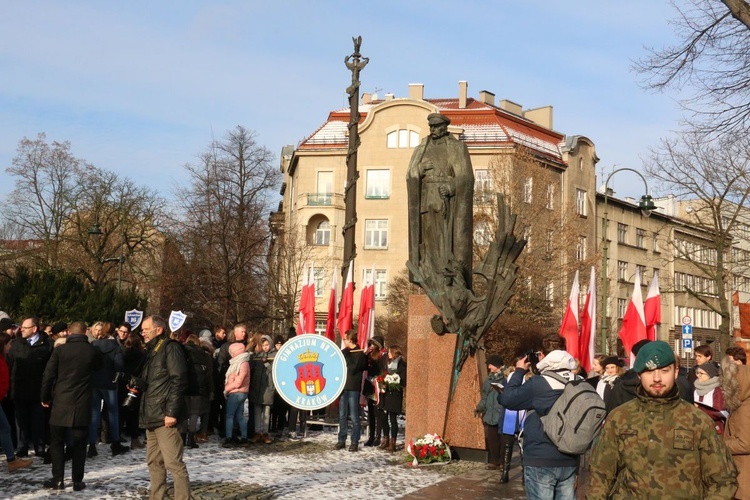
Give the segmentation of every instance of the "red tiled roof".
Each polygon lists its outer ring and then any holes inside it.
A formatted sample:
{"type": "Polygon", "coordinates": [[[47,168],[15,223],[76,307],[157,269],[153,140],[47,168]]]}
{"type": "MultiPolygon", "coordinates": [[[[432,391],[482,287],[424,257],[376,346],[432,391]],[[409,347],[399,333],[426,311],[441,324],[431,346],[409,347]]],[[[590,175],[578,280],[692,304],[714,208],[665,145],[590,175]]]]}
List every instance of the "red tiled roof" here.
{"type": "MultiPolygon", "coordinates": [[[[558,162],[562,162],[562,153],[561,149],[564,139],[564,135],[542,127],[524,118],[472,98],[467,98],[466,108],[459,108],[458,98],[451,99],[425,99],[451,119],[451,124],[463,129],[460,139],[473,146],[521,145],[558,162]]],[[[347,128],[349,119],[349,108],[343,108],[330,113],[327,121],[311,135],[299,144],[299,148],[326,148],[345,147],[348,142],[347,128]]],[[[385,101],[380,100],[367,104],[360,105],[361,124],[372,109],[385,101]]]]}

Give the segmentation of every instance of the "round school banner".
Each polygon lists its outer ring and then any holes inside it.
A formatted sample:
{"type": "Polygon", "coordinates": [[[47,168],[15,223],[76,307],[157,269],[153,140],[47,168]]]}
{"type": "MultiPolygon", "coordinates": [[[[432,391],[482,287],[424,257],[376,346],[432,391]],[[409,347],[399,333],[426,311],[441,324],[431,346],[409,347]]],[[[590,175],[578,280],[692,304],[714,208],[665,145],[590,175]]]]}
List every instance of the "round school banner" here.
{"type": "Polygon", "coordinates": [[[296,408],[307,410],[314,410],[323,408],[337,400],[343,390],[346,380],[346,363],[340,348],[332,341],[320,335],[314,334],[304,334],[297,336],[283,344],[276,356],[273,364],[272,375],[276,390],[285,401],[296,408]]]}

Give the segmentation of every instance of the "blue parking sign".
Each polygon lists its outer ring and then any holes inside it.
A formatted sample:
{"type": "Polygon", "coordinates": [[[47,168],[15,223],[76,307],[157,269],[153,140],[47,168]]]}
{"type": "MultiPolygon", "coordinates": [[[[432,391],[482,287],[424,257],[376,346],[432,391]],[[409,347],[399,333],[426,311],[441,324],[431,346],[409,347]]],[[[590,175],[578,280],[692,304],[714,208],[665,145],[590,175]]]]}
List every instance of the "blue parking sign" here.
{"type": "Polygon", "coordinates": [[[682,343],[683,350],[688,351],[692,351],[693,345],[693,340],[691,339],[684,339],[683,338],[682,343]]]}

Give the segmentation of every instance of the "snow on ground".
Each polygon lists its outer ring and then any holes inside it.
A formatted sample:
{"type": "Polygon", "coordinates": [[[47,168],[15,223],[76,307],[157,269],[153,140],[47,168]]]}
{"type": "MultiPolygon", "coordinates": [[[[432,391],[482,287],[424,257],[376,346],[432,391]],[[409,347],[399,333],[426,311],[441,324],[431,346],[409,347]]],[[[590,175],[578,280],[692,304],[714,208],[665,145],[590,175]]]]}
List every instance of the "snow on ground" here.
{"type": "MultiPolygon", "coordinates": [[[[197,449],[186,449],[184,455],[193,487],[193,495],[198,498],[244,497],[338,499],[360,498],[383,499],[396,498],[446,479],[431,468],[412,469],[404,466],[405,456],[403,451],[392,454],[376,449],[360,446],[360,451],[333,450],[337,438],[334,430],[308,432],[308,436],[301,441],[281,440],[270,445],[260,444],[237,448],[222,448],[216,435],[197,449]]],[[[51,465],[43,465],[41,459],[35,459],[32,467],[9,474],[4,471],[0,472],[0,498],[31,499],[42,497],[71,498],[143,498],[149,485],[148,471],[145,461],[145,450],[135,450],[117,457],[111,457],[108,446],[99,444],[99,456],[87,460],[85,479],[88,488],[80,492],[73,492],[70,476],[70,462],[66,462],[66,491],[55,492],[42,488],[42,482],[51,477],[51,465]]]]}

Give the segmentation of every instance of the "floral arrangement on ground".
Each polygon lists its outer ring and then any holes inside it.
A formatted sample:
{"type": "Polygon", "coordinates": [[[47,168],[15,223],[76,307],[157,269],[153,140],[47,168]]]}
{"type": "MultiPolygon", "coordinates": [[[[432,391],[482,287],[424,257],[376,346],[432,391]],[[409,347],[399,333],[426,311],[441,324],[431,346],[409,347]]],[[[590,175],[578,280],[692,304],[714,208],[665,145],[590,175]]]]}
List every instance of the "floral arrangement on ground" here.
{"type": "Polygon", "coordinates": [[[428,434],[423,437],[410,440],[407,446],[407,451],[410,456],[410,466],[431,465],[443,465],[451,462],[451,454],[449,445],[437,434],[428,434]]]}

